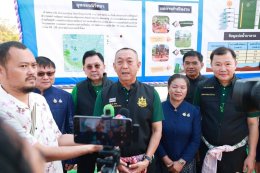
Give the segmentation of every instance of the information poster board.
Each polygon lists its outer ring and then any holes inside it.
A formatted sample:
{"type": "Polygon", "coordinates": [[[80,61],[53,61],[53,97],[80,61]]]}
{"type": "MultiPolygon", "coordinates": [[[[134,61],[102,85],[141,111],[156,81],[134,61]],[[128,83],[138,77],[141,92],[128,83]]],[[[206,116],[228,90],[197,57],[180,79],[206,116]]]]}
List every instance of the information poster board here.
{"type": "Polygon", "coordinates": [[[203,53],[205,66],[202,70],[202,74],[208,75],[212,75],[209,58],[211,51],[220,46],[226,46],[235,50],[238,55],[238,66],[237,70],[241,77],[251,77],[260,76],[259,62],[260,52],[260,21],[259,17],[260,11],[260,0],[254,0],[250,1],[242,0],[229,0],[225,1],[219,0],[213,1],[191,0],[168,0],[164,1],[156,0],[98,0],[94,1],[80,0],[17,0],[18,4],[18,9],[22,30],[22,40],[33,52],[37,56],[46,56],[53,60],[57,67],[56,80],[56,84],[74,84],[85,78],[85,74],[82,71],[82,57],[85,51],[94,49],[104,55],[107,75],[113,80],[117,80],[117,76],[113,68],[113,64],[115,53],[118,49],[125,47],[129,47],[136,50],[142,65],[138,73],[138,79],[143,82],[149,82],[154,83],[167,81],[170,75],[177,73],[183,73],[182,58],[184,53],[190,50],[196,50],[203,53]]]}
{"type": "Polygon", "coordinates": [[[209,57],[212,51],[216,48],[222,46],[228,47],[232,49],[236,52],[238,65],[236,71],[241,74],[253,74],[250,76],[260,76],[259,72],[260,68],[259,66],[260,60],[260,17],[259,19],[260,11],[260,0],[249,0],[251,1],[243,0],[229,0],[225,1],[219,0],[213,1],[204,1],[204,7],[215,7],[214,11],[210,8],[203,8],[203,30],[204,30],[202,38],[202,53],[207,56],[206,68],[206,72],[211,72],[210,62],[209,57]]]}

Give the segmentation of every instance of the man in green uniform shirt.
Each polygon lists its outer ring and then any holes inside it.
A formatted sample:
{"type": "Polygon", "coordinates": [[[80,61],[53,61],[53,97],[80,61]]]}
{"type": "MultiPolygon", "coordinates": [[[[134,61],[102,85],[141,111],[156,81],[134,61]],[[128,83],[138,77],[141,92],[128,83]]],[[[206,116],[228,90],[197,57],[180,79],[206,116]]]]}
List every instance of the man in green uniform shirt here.
{"type": "MultiPolygon", "coordinates": [[[[93,114],[95,101],[98,94],[102,89],[104,87],[111,85],[113,82],[108,79],[106,75],[105,70],[104,58],[102,54],[93,50],[85,52],[82,59],[83,70],[88,78],[80,82],[73,88],[72,93],[75,109],[75,115],[85,115],[92,116],[93,114]]],[[[95,173],[95,166],[97,155],[95,152],[94,154],[86,155],[82,156],[77,159],[78,168],[77,173],[95,173]]]]}
{"type": "Polygon", "coordinates": [[[235,75],[236,64],[237,65],[235,52],[231,49],[225,47],[221,47],[214,50],[210,55],[211,65],[214,75],[213,77],[199,84],[194,99],[194,103],[200,107],[202,118],[202,142],[200,150],[200,155],[204,161],[202,171],[202,173],[209,173],[213,172],[224,173],[246,172],[249,173],[253,172],[255,161],[256,151],[256,147],[258,139],[258,119],[257,114],[252,113],[240,112],[235,109],[234,101],[232,99],[232,95],[234,84],[237,79],[235,75]],[[247,155],[246,151],[247,143],[249,147],[249,152],[247,155]]]}
{"type": "Polygon", "coordinates": [[[149,173],[156,172],[155,166],[155,162],[152,162],[153,156],[159,144],[160,138],[161,138],[163,114],[160,99],[158,94],[154,88],[150,86],[137,81],[136,75],[141,65],[136,51],[130,48],[122,48],[116,52],[115,59],[113,65],[116,72],[119,78],[119,81],[104,89],[97,97],[94,111],[94,115],[99,116],[103,114],[103,107],[107,104],[112,104],[115,109],[115,114],[117,114],[121,108],[127,108],[130,113],[128,118],[132,119],[133,124],[140,124],[138,141],[134,141],[128,146],[121,147],[121,163],[118,168],[120,172],[126,173],[129,172],[140,172],[146,170],[147,168],[149,173]]]}

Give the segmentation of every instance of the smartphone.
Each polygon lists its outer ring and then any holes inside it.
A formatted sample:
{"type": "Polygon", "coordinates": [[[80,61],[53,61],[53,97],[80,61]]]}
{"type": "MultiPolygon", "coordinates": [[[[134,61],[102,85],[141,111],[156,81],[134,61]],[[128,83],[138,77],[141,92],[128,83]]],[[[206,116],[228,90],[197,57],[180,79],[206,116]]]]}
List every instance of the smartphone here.
{"type": "Polygon", "coordinates": [[[76,143],[91,144],[103,145],[110,146],[122,146],[129,145],[131,141],[132,127],[132,120],[128,118],[104,118],[100,117],[88,116],[75,115],[74,118],[74,140],[76,143]]]}

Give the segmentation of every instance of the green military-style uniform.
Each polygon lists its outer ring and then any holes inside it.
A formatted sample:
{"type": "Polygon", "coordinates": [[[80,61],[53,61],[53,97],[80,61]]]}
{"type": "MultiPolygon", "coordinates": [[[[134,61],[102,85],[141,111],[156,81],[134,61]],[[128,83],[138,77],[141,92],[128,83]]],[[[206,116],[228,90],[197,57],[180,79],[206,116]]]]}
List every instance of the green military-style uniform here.
{"type": "MultiPolygon", "coordinates": [[[[99,116],[103,114],[103,107],[107,104],[112,104],[115,109],[115,114],[116,116],[121,108],[127,108],[130,113],[128,118],[131,118],[133,124],[140,124],[139,132],[139,136],[138,141],[134,141],[128,146],[121,147],[121,157],[127,157],[146,153],[152,132],[152,126],[151,128],[152,123],[164,120],[163,119],[163,113],[159,96],[156,90],[152,87],[146,84],[141,83],[137,81],[133,85],[132,83],[130,90],[128,90],[122,86],[120,82],[115,83],[112,85],[104,89],[97,97],[94,112],[94,116],[99,116]]],[[[154,172],[151,170],[147,172],[154,172]]]]}
{"type": "Polygon", "coordinates": [[[93,87],[92,82],[88,77],[87,79],[80,82],[73,88],[72,93],[73,100],[75,109],[75,115],[85,115],[92,116],[93,114],[95,101],[98,94],[102,89],[112,84],[113,82],[107,78],[107,76],[105,72],[103,75],[102,84],[98,86],[94,86],[93,87]]]}
{"type": "MultiPolygon", "coordinates": [[[[93,86],[92,83],[91,79],[87,78],[87,79],[80,82],[73,88],[72,93],[75,109],[75,115],[85,115],[92,116],[93,114],[95,101],[98,94],[102,89],[103,88],[108,86],[112,84],[113,82],[107,78],[106,73],[103,74],[102,84],[98,86],[93,86]]],[[[81,156],[77,158],[78,169],[77,172],[80,173],[93,173],[95,169],[95,165],[97,157],[97,154],[93,153],[95,154],[90,154],[81,156]]]]}
{"type": "MultiPolygon", "coordinates": [[[[245,112],[240,112],[235,109],[234,101],[232,99],[232,95],[234,84],[237,79],[235,75],[231,83],[231,84],[225,87],[221,85],[216,77],[213,77],[203,82],[198,86],[194,99],[194,104],[199,106],[201,111],[202,119],[202,135],[211,145],[216,146],[228,145],[232,146],[242,141],[249,133],[247,121],[247,117],[255,117],[255,114],[248,114],[245,112]]],[[[246,149],[246,145],[231,152],[223,152],[222,160],[218,162],[217,172],[224,173],[239,172],[243,172],[243,165],[244,161],[247,156],[246,149]]],[[[202,141],[200,152],[203,161],[208,148],[202,141]]]]}
{"type": "Polygon", "coordinates": [[[185,98],[185,102],[186,101],[192,104],[193,102],[194,95],[196,90],[197,85],[198,87],[199,82],[201,82],[207,79],[206,77],[200,74],[199,75],[196,79],[193,79],[189,78],[186,74],[186,76],[188,79],[190,84],[188,92],[185,98]]]}

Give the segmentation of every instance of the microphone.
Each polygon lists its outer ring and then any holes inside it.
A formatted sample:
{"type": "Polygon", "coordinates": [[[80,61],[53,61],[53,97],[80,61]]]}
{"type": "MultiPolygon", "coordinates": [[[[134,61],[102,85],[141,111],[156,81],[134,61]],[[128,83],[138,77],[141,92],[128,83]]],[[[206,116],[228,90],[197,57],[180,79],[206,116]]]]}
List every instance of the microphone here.
{"type": "Polygon", "coordinates": [[[130,113],[130,111],[129,110],[125,108],[121,108],[116,116],[116,118],[124,118],[129,117],[130,113]]]}
{"type": "MultiPolygon", "coordinates": [[[[134,142],[138,142],[139,138],[139,131],[140,125],[136,123],[132,125],[131,130],[131,137],[134,142]]],[[[129,109],[125,108],[121,108],[118,112],[118,114],[114,117],[117,118],[128,118],[130,117],[130,113],[129,109]]]]}
{"type": "Polygon", "coordinates": [[[110,116],[110,117],[114,117],[115,115],[114,107],[110,104],[106,104],[103,109],[103,115],[107,117],[110,116]]]}

